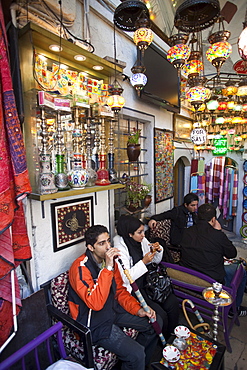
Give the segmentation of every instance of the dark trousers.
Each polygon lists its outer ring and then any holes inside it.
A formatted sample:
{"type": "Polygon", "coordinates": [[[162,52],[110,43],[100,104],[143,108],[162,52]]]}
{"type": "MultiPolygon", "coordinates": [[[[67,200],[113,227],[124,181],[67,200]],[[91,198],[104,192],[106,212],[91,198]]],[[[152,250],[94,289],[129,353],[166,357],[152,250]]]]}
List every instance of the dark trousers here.
{"type": "Polygon", "coordinates": [[[162,318],[163,324],[162,328],[162,332],[166,340],[171,336],[171,333],[174,333],[174,328],[178,325],[179,319],[179,303],[175,295],[172,293],[161,303],[150,300],[143,289],[142,288],[142,294],[147,304],[148,305],[162,318]]]}
{"type": "MultiPolygon", "coordinates": [[[[152,354],[156,347],[159,338],[149,321],[147,317],[142,318],[126,313],[119,314],[116,314],[114,324],[109,338],[100,339],[97,344],[115,353],[122,362],[122,369],[125,370],[129,369],[138,370],[144,370],[146,366],[150,363],[152,354]],[[135,340],[126,335],[121,329],[123,327],[130,327],[136,329],[139,333],[137,339],[135,340]]],[[[162,328],[162,320],[157,316],[157,320],[162,328]]]]}

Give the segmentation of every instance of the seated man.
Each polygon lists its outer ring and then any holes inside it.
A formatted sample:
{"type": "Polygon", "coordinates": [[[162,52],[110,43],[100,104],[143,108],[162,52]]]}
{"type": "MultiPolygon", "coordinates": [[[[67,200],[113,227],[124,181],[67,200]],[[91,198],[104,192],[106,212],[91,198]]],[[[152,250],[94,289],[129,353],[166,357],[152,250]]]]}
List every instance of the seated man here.
{"type": "MultiPolygon", "coordinates": [[[[224,266],[224,258],[231,259],[236,257],[237,251],[233,244],[221,230],[221,226],[216,217],[216,209],[210,204],[203,204],[198,209],[198,220],[197,224],[184,231],[181,243],[181,256],[179,264],[183,266],[197,271],[209,276],[218,282],[227,286],[229,286],[237,268],[238,264],[233,264],[224,266]]],[[[242,300],[246,283],[246,272],[238,290],[236,300],[236,304],[239,311],[239,316],[247,316],[247,309],[241,306],[242,300]]]]}
{"type": "Polygon", "coordinates": [[[157,344],[158,337],[148,319],[152,318],[156,320],[156,314],[150,307],[150,313],[146,312],[139,303],[127,290],[124,286],[117,264],[114,259],[120,255],[119,249],[111,247],[109,234],[107,228],[101,225],[94,225],[87,230],[85,234],[86,245],[87,249],[85,253],[75,260],[69,271],[69,305],[71,314],[73,318],[90,328],[91,331],[93,344],[99,345],[115,353],[123,363],[122,368],[144,370],[146,365],[150,362],[152,353],[157,344]],[[126,326],[139,330],[137,340],[132,339],[123,332],[121,328],[126,326]]]}
{"type": "Polygon", "coordinates": [[[185,229],[195,224],[197,220],[197,216],[196,213],[198,205],[198,196],[193,193],[188,193],[184,198],[183,204],[177,207],[172,208],[172,209],[156,215],[152,216],[148,224],[148,226],[153,230],[156,226],[156,221],[160,221],[166,219],[170,219],[171,221],[170,239],[170,243],[174,246],[180,247],[182,236],[185,229]]]}

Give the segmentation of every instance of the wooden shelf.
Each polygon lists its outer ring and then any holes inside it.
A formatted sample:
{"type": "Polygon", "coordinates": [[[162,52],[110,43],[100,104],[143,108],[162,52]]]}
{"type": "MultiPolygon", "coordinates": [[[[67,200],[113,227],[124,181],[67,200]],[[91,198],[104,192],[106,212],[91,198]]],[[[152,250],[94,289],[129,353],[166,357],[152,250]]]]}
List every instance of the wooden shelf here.
{"type": "Polygon", "coordinates": [[[51,194],[45,194],[43,195],[35,193],[32,193],[27,196],[31,199],[32,199],[40,201],[51,200],[55,200],[59,198],[69,197],[78,195],[91,193],[108,190],[112,190],[116,189],[125,188],[125,185],[119,184],[111,184],[113,185],[100,186],[86,187],[83,189],[74,189],[63,191],[59,191],[55,193],[51,194]]]}

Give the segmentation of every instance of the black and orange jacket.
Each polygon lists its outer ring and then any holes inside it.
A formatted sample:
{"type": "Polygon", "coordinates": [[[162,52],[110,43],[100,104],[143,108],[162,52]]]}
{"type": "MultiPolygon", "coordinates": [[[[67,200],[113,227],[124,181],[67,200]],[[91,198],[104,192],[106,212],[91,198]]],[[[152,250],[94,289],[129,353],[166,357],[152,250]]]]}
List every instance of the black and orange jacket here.
{"type": "Polygon", "coordinates": [[[123,285],[122,279],[116,263],[115,262],[114,271],[110,271],[104,267],[101,271],[93,259],[90,251],[88,249],[85,254],[76,259],[69,270],[69,305],[71,316],[76,320],[90,328],[94,344],[100,339],[109,337],[114,319],[116,313],[125,310],[131,314],[136,315],[141,306],[137,300],[129,293],[123,285]]]}

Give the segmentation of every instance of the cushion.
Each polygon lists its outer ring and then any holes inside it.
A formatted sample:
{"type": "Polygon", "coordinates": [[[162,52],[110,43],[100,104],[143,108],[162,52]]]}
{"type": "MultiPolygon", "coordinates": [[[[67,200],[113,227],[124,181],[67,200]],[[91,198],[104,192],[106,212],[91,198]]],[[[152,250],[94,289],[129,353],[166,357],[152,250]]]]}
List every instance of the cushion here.
{"type": "Polygon", "coordinates": [[[170,277],[171,279],[175,279],[179,281],[201,287],[210,287],[212,284],[203,279],[200,278],[191,274],[181,271],[171,268],[167,268],[167,273],[170,277]]]}

